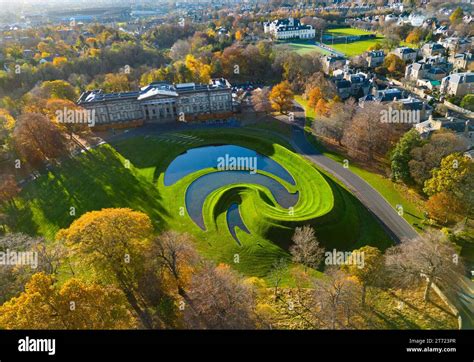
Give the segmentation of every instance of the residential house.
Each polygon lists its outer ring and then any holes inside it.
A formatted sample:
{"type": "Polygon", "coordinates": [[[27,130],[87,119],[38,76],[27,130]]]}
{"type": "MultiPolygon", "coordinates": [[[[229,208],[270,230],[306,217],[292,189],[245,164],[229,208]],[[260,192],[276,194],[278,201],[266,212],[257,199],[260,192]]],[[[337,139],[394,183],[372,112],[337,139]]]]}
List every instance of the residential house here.
{"type": "Polygon", "coordinates": [[[336,75],[333,80],[337,90],[338,94],[342,99],[346,99],[352,96],[352,97],[359,98],[367,95],[371,87],[372,83],[369,75],[361,72],[354,74],[350,71],[346,71],[342,72],[337,70],[335,70],[336,75]]]}
{"type": "Polygon", "coordinates": [[[469,93],[474,93],[474,73],[470,72],[466,72],[462,73],[455,73],[450,75],[443,78],[441,84],[440,91],[446,95],[463,96],[469,93]]]}
{"type": "Polygon", "coordinates": [[[442,45],[444,48],[448,49],[450,53],[461,53],[470,50],[471,46],[471,42],[470,40],[466,38],[454,37],[447,37],[449,38],[444,38],[439,40],[438,43],[442,45]]]}
{"type": "Polygon", "coordinates": [[[406,62],[409,63],[416,61],[417,55],[417,51],[411,48],[407,47],[399,47],[392,51],[391,53],[396,55],[406,62]]]}
{"type": "Polygon", "coordinates": [[[446,50],[442,45],[438,43],[431,42],[423,45],[420,50],[422,58],[423,57],[430,57],[438,55],[444,55],[446,54],[446,50]]]}
{"type": "Polygon", "coordinates": [[[464,53],[460,53],[454,54],[451,58],[450,56],[450,61],[452,62],[454,69],[459,70],[467,70],[472,67],[473,62],[474,64],[474,55],[470,52],[466,52],[464,53]]]}
{"type": "Polygon", "coordinates": [[[441,129],[445,129],[450,130],[454,132],[458,138],[462,139],[466,144],[466,150],[470,150],[474,145],[474,126],[471,121],[459,118],[453,117],[443,117],[435,119],[431,116],[427,120],[416,125],[415,124],[415,128],[420,134],[424,138],[428,138],[432,133],[441,129]]]}
{"type": "Polygon", "coordinates": [[[375,50],[373,51],[369,51],[366,58],[368,65],[369,68],[374,68],[379,66],[384,63],[385,55],[383,50],[375,50]]]}
{"type": "Polygon", "coordinates": [[[408,98],[404,98],[396,100],[393,100],[395,104],[401,106],[399,107],[403,110],[417,111],[419,117],[418,122],[426,120],[427,118],[431,116],[433,108],[425,102],[415,97],[409,96],[408,98]]]}
{"type": "Polygon", "coordinates": [[[429,80],[436,80],[441,81],[448,73],[443,67],[435,66],[429,63],[421,62],[417,62],[407,65],[405,71],[405,78],[412,80],[428,79],[429,80]]]}
{"type": "Polygon", "coordinates": [[[345,57],[336,55],[325,55],[322,60],[323,70],[326,74],[330,74],[332,72],[337,69],[342,69],[346,66],[348,61],[345,57]]]}
{"type": "Polygon", "coordinates": [[[444,25],[439,27],[434,31],[435,36],[436,35],[441,35],[446,36],[448,34],[449,28],[448,26],[444,25]]]}

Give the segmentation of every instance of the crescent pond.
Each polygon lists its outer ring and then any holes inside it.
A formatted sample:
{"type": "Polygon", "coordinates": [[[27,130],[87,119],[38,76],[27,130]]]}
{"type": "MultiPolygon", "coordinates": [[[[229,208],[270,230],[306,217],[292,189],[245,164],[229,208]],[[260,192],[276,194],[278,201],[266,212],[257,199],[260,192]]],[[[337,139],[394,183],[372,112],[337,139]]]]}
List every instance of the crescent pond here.
{"type": "MultiPolygon", "coordinates": [[[[205,230],[203,211],[203,207],[207,197],[214,191],[227,185],[253,184],[260,185],[268,189],[281,207],[290,208],[298,202],[298,193],[291,193],[280,183],[275,179],[259,172],[266,172],[295,186],[295,181],[288,171],[274,160],[251,149],[234,145],[219,145],[193,148],[178,156],[170,163],[164,174],[164,186],[171,186],[184,177],[198,171],[211,168],[216,170],[203,175],[194,180],[187,188],[185,198],[186,208],[191,218],[201,229],[205,230]]],[[[235,240],[239,243],[236,233],[235,228],[239,228],[243,231],[249,233],[241,217],[238,203],[234,203],[228,207],[226,218],[229,231],[235,240]]]]}

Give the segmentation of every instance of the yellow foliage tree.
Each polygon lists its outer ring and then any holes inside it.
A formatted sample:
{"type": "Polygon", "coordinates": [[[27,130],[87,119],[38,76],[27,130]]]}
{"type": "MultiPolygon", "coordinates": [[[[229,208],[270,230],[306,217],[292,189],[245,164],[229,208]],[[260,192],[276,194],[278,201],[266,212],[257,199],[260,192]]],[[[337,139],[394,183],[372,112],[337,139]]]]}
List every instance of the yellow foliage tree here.
{"type": "Polygon", "coordinates": [[[193,75],[193,78],[196,82],[205,83],[207,84],[211,78],[211,66],[197,59],[193,55],[189,54],[186,56],[185,63],[186,67],[190,70],[193,75]]]}
{"type": "Polygon", "coordinates": [[[70,279],[61,286],[55,280],[53,276],[42,273],[33,274],[31,279],[27,284],[23,293],[0,306],[0,328],[11,329],[127,329],[136,327],[137,323],[129,311],[123,293],[114,287],[84,282],[78,279],[70,279]]]}
{"type": "Polygon", "coordinates": [[[321,87],[316,87],[312,89],[311,89],[308,95],[308,106],[313,109],[315,109],[317,104],[319,100],[323,98],[322,92],[320,88],[321,87]]]}
{"type": "Polygon", "coordinates": [[[67,63],[67,58],[65,57],[55,57],[53,60],[53,65],[55,66],[59,66],[63,65],[67,63]]]}
{"type": "MultiPolygon", "coordinates": [[[[92,267],[96,274],[101,280],[115,283],[123,292],[141,321],[143,326],[147,328],[154,328],[156,324],[145,293],[141,282],[145,277],[148,281],[147,289],[158,289],[160,281],[155,278],[156,270],[149,271],[150,264],[152,268],[154,260],[150,260],[151,246],[150,238],[153,231],[153,227],[150,219],[146,214],[126,208],[109,208],[86,213],[72,223],[69,228],[60,230],[56,236],[57,240],[62,240],[69,244],[74,254],[76,254],[83,265],[92,267]]],[[[160,301],[154,299],[153,303],[160,301]]],[[[161,320],[160,328],[163,324],[161,320]]]]}
{"type": "Polygon", "coordinates": [[[292,108],[293,104],[294,94],[291,89],[288,81],[284,81],[273,87],[270,94],[269,98],[273,109],[278,112],[285,114],[292,108]]]}

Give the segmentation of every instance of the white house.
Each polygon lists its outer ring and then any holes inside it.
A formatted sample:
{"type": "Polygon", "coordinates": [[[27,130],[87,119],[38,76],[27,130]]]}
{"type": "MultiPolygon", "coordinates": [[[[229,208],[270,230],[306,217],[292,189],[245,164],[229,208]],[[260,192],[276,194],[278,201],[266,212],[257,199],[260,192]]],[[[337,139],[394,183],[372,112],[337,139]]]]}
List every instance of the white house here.
{"type": "Polygon", "coordinates": [[[279,40],[294,39],[315,39],[315,29],[310,25],[306,25],[301,23],[299,19],[291,18],[292,17],[285,19],[280,19],[269,22],[264,23],[264,32],[270,34],[275,38],[279,40]]]}

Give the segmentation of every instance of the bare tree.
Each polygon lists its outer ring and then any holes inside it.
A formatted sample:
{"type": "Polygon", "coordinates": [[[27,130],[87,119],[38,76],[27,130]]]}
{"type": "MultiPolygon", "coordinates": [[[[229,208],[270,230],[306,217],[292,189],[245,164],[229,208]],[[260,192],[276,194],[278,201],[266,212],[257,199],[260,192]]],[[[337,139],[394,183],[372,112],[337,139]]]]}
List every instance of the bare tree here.
{"type": "Polygon", "coordinates": [[[356,109],[356,104],[353,98],[351,98],[345,102],[335,102],[331,107],[330,113],[329,117],[320,116],[317,121],[313,122],[313,128],[316,134],[335,140],[341,145],[342,138],[343,138],[345,129],[349,126],[356,109]]]}
{"type": "Polygon", "coordinates": [[[267,114],[272,111],[272,107],[269,99],[270,91],[268,87],[264,87],[264,88],[255,89],[252,93],[251,98],[252,103],[256,112],[263,112],[267,114]]]}
{"type": "Polygon", "coordinates": [[[455,291],[464,272],[464,267],[453,245],[447,241],[443,234],[437,231],[430,231],[412,240],[408,240],[388,250],[386,254],[386,264],[391,277],[392,282],[401,286],[412,285],[417,282],[425,281],[424,301],[428,301],[431,287],[434,283],[448,292],[455,291]]]}
{"type": "MultiPolygon", "coordinates": [[[[42,271],[48,271],[43,266],[41,258],[38,258],[38,265],[11,265],[7,262],[6,265],[0,265],[0,304],[17,295],[24,290],[25,285],[34,273],[42,271]]],[[[0,252],[6,254],[7,250],[17,252],[34,252],[37,247],[44,244],[45,242],[43,238],[38,238],[18,233],[20,234],[8,234],[0,237],[0,252]]]]}
{"type": "Polygon", "coordinates": [[[255,328],[256,320],[255,309],[255,294],[251,285],[244,283],[242,278],[228,266],[222,264],[217,267],[211,263],[204,263],[203,267],[198,270],[192,277],[188,290],[188,294],[193,302],[194,311],[187,307],[184,311],[184,319],[187,327],[192,328],[227,329],[251,329],[255,328]],[[205,320],[205,327],[201,322],[205,320]]]}
{"type": "Polygon", "coordinates": [[[269,278],[271,281],[274,288],[274,300],[276,301],[278,297],[278,289],[286,271],[288,266],[287,262],[284,258],[280,258],[280,259],[273,263],[271,270],[269,274],[269,278]]]}
{"type": "Polygon", "coordinates": [[[324,327],[331,329],[339,329],[354,328],[351,323],[351,317],[360,310],[359,302],[360,298],[360,288],[358,284],[346,274],[340,270],[332,267],[326,274],[326,278],[315,279],[314,286],[313,301],[315,312],[320,322],[322,322],[324,327]]]}
{"type": "Polygon", "coordinates": [[[307,225],[302,227],[297,227],[293,236],[292,240],[294,244],[290,247],[290,251],[292,255],[292,259],[294,262],[303,264],[305,267],[316,268],[318,267],[323,257],[324,253],[324,248],[320,247],[319,243],[315,235],[315,230],[311,226],[307,225]]]}
{"type": "Polygon", "coordinates": [[[191,44],[189,40],[179,39],[174,44],[171,48],[170,51],[170,56],[174,61],[183,60],[185,59],[186,55],[190,54],[191,52],[191,44]]]}
{"type": "Polygon", "coordinates": [[[387,106],[383,105],[378,102],[368,102],[361,108],[357,110],[351,122],[349,127],[345,130],[342,142],[348,149],[349,155],[355,158],[368,161],[373,160],[376,155],[386,155],[392,145],[396,143],[407,127],[405,124],[386,123],[382,122],[382,116],[383,112],[388,112],[387,106]]]}

